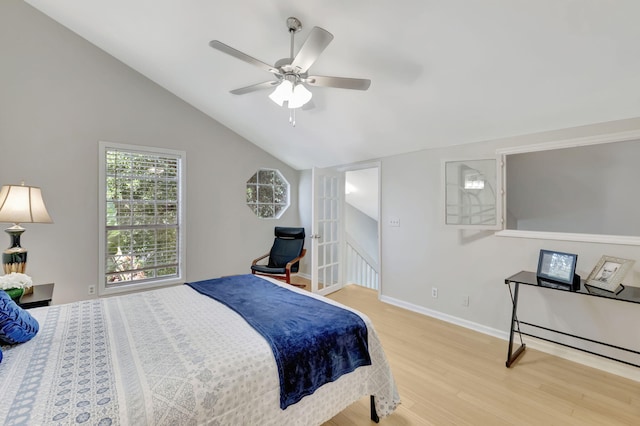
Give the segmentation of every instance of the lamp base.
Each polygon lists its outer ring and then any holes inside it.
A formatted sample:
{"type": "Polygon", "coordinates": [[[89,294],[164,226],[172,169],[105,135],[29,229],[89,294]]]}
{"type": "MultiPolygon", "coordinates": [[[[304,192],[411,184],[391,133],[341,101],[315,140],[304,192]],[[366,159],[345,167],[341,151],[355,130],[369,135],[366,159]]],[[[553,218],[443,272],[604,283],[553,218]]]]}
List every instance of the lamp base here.
{"type": "Polygon", "coordinates": [[[3,252],[2,257],[3,269],[5,274],[12,273],[10,272],[22,273],[26,270],[27,260],[27,250],[20,245],[20,237],[25,229],[16,224],[16,225],[4,230],[11,236],[11,246],[3,252]]]}
{"type": "Polygon", "coordinates": [[[18,273],[25,273],[26,267],[27,266],[26,262],[5,263],[4,254],[3,256],[3,270],[5,274],[9,274],[13,272],[18,273]]]}

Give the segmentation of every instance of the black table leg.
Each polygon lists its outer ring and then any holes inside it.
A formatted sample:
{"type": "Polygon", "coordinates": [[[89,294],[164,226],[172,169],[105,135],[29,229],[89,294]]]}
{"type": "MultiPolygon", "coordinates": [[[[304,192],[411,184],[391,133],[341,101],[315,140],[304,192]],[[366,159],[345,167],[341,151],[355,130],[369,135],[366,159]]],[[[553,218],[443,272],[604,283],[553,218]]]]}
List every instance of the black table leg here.
{"type": "Polygon", "coordinates": [[[373,422],[378,423],[379,423],[379,415],[378,417],[375,407],[374,395],[370,395],[370,411],[371,409],[370,417],[373,422]]]}
{"type": "MultiPolygon", "coordinates": [[[[513,347],[514,335],[516,330],[515,328],[517,325],[517,308],[519,288],[519,283],[515,281],[514,286],[515,284],[514,292],[512,296],[512,313],[509,342],[507,358],[506,363],[506,367],[509,368],[516,359],[522,354],[525,349],[526,345],[521,340],[521,344],[515,352],[513,352],[513,347]]],[[[519,332],[519,326],[518,328],[518,334],[519,332]]]]}

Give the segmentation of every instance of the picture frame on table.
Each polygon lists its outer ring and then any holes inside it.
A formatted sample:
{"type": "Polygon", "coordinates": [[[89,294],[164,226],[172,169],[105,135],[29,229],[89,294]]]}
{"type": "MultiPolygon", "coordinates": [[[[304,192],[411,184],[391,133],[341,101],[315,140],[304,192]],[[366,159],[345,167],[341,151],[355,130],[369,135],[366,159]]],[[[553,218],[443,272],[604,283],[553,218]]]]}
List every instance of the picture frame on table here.
{"type": "Polygon", "coordinates": [[[537,271],[537,278],[567,285],[574,286],[575,282],[575,272],[577,261],[577,254],[568,253],[541,249],[540,252],[537,271]]]}
{"type": "Polygon", "coordinates": [[[616,294],[622,291],[624,288],[622,281],[635,262],[634,260],[618,258],[604,255],[595,266],[589,275],[585,283],[587,286],[599,288],[616,294]]]}

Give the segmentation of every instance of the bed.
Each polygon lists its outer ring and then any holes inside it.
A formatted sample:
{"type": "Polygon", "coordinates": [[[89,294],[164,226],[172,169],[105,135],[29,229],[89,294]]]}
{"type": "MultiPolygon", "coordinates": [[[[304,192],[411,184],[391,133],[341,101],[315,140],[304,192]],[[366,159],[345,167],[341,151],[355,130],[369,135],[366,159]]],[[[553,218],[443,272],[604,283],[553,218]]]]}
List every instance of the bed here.
{"type": "Polygon", "coordinates": [[[25,343],[1,347],[5,357],[0,364],[0,424],[30,424],[167,425],[318,425],[330,419],[352,403],[371,394],[372,415],[382,418],[394,411],[400,401],[393,377],[376,333],[369,319],[364,315],[327,299],[270,279],[249,275],[253,279],[264,280],[293,295],[316,299],[358,315],[366,325],[370,365],[361,366],[324,384],[312,393],[283,408],[278,364],[270,343],[235,310],[187,285],[113,297],[33,309],[28,311],[39,323],[39,330],[34,338],[25,343]]]}

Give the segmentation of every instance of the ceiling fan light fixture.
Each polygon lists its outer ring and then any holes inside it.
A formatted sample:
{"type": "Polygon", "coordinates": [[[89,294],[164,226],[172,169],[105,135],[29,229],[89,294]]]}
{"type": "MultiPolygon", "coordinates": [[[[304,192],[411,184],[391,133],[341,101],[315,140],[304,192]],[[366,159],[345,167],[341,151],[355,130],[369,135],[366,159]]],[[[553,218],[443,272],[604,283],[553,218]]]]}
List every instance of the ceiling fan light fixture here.
{"type": "Polygon", "coordinates": [[[289,78],[285,78],[268,97],[278,105],[282,107],[286,101],[289,109],[295,109],[301,107],[312,99],[312,94],[302,83],[296,82],[289,78]]]}
{"type": "Polygon", "coordinates": [[[303,84],[299,83],[294,86],[293,91],[288,103],[288,108],[293,109],[301,107],[312,99],[312,92],[307,89],[303,84]]]}
{"type": "Polygon", "coordinates": [[[282,107],[285,101],[289,101],[293,93],[293,85],[290,80],[283,80],[269,96],[270,99],[277,104],[282,107]]]}

